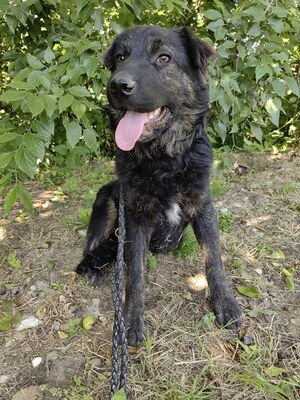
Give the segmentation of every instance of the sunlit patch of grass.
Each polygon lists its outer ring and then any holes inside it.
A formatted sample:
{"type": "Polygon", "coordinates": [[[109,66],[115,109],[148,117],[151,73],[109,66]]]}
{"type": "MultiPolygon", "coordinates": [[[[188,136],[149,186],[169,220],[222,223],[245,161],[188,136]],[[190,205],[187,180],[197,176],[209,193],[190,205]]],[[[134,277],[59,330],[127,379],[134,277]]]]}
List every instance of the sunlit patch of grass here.
{"type": "Polygon", "coordinates": [[[191,226],[188,226],[185,231],[184,230],[183,236],[178,246],[173,252],[173,254],[177,257],[189,257],[194,259],[198,257],[199,253],[199,246],[192,228],[191,226]]]}

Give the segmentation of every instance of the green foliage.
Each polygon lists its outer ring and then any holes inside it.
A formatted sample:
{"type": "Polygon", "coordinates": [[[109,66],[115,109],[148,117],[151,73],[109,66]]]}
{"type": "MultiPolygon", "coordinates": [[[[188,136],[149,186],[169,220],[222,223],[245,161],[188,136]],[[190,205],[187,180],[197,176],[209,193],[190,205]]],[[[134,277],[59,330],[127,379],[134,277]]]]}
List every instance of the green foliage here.
{"type": "Polygon", "coordinates": [[[15,252],[14,253],[10,253],[7,258],[7,261],[10,266],[16,270],[21,269],[22,265],[21,261],[17,256],[15,252]]]}
{"type": "Polygon", "coordinates": [[[254,3],[249,0],[238,1],[235,6],[232,2],[222,2],[216,0],[208,3],[212,7],[198,17],[197,23],[199,31],[208,36],[217,46],[219,57],[211,64],[209,83],[214,116],[210,131],[218,144],[227,144],[234,148],[243,148],[254,140],[263,144],[266,149],[275,144],[288,145],[299,135],[300,126],[299,119],[299,87],[297,79],[300,35],[299,7],[294,0],[286,0],[279,3],[262,0],[254,3]]]}
{"type": "Polygon", "coordinates": [[[0,299],[0,332],[3,332],[11,330],[13,326],[20,322],[22,318],[21,314],[18,310],[17,305],[10,301],[11,300],[0,299]]]}
{"type": "Polygon", "coordinates": [[[251,148],[268,149],[275,145],[288,147],[299,142],[299,88],[297,77],[299,66],[299,8],[295,0],[285,0],[279,3],[271,3],[265,0],[254,3],[249,0],[241,0],[236,2],[172,0],[123,0],[117,1],[55,0],[13,1],[0,0],[1,61],[0,100],[0,188],[10,183],[16,184],[10,190],[2,189],[6,198],[4,212],[8,212],[18,198],[31,213],[32,207],[30,197],[21,183],[55,164],[70,170],[87,159],[102,154],[111,154],[113,144],[107,117],[103,111],[106,100],[105,87],[109,74],[102,64],[102,53],[108,46],[112,38],[124,28],[138,24],[158,24],[164,26],[191,26],[199,35],[217,46],[220,55],[211,62],[209,83],[213,114],[211,119],[210,133],[215,145],[247,149],[251,148]]]}
{"type": "Polygon", "coordinates": [[[247,297],[253,298],[257,298],[261,296],[261,295],[260,291],[256,288],[251,286],[237,286],[237,291],[238,289],[239,293],[247,297]]]}

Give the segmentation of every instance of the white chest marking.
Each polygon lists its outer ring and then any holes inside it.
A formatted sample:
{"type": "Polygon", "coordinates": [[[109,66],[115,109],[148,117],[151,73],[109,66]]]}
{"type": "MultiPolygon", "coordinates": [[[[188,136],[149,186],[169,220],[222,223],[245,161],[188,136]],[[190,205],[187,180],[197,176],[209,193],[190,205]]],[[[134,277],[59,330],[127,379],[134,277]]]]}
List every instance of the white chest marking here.
{"type": "Polygon", "coordinates": [[[181,211],[180,207],[177,203],[173,203],[171,207],[167,210],[166,211],[166,215],[169,222],[170,223],[173,225],[177,225],[180,223],[181,219],[181,211]]]}

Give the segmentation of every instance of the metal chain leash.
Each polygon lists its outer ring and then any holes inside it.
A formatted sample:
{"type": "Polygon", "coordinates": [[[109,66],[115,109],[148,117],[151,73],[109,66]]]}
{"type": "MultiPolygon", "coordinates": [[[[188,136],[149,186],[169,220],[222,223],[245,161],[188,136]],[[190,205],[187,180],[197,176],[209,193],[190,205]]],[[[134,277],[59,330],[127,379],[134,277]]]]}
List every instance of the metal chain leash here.
{"type": "Polygon", "coordinates": [[[112,346],[112,373],[110,395],[110,400],[118,390],[126,387],[126,378],[128,366],[128,355],[127,332],[126,325],[124,319],[122,301],[124,278],[124,269],[125,265],[124,258],[125,234],[126,234],[125,227],[125,215],[124,198],[122,186],[120,186],[119,207],[119,217],[118,240],[117,260],[114,267],[112,288],[115,311],[112,346]],[[119,346],[120,350],[121,362],[119,362],[119,346]]]}

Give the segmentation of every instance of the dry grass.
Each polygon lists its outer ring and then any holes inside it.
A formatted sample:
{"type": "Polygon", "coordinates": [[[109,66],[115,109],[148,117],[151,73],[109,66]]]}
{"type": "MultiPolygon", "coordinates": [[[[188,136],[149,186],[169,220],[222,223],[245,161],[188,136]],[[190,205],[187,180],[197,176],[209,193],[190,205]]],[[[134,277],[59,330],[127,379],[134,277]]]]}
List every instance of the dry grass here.
{"type": "MultiPolygon", "coordinates": [[[[214,325],[205,283],[201,291],[195,284],[197,275],[204,271],[201,257],[182,257],[181,253],[157,257],[147,272],[146,297],[146,316],[148,331],[145,341],[139,349],[130,349],[129,392],[128,398],[134,400],[240,400],[300,399],[300,337],[299,254],[300,232],[299,210],[300,196],[300,159],[290,160],[288,156],[274,157],[263,155],[237,156],[240,163],[249,167],[249,174],[239,177],[229,174],[218,181],[217,210],[232,212],[232,232],[222,232],[223,258],[233,289],[239,285],[256,287],[262,295],[257,298],[246,298],[235,291],[243,310],[243,325],[238,337],[214,325]],[[294,269],[293,282],[296,290],[293,294],[287,288],[283,269],[294,269]],[[251,345],[245,345],[250,339],[251,345]]],[[[70,231],[64,220],[74,218],[79,207],[86,207],[84,190],[88,190],[88,183],[82,179],[82,192],[66,191],[69,197],[53,202],[53,188],[42,188],[37,184],[31,190],[40,206],[35,216],[16,222],[20,215],[17,209],[7,218],[0,221],[4,238],[0,243],[2,258],[0,262],[0,286],[5,292],[0,298],[13,301],[22,313],[34,315],[42,322],[39,327],[20,332],[14,329],[0,334],[0,376],[8,376],[7,384],[0,383],[0,399],[10,399],[22,388],[34,385],[44,385],[43,399],[85,400],[107,399],[110,377],[110,361],[113,312],[109,275],[101,290],[92,290],[71,272],[80,258],[84,243],[76,230],[70,231]],[[99,314],[90,332],[82,329],[70,331],[70,322],[85,315],[86,310],[93,302],[99,314]],[[7,256],[13,253],[21,260],[21,269],[15,269],[7,263],[7,256]],[[31,360],[38,356],[43,357],[43,363],[35,370],[31,365],[31,360]]]]}

